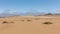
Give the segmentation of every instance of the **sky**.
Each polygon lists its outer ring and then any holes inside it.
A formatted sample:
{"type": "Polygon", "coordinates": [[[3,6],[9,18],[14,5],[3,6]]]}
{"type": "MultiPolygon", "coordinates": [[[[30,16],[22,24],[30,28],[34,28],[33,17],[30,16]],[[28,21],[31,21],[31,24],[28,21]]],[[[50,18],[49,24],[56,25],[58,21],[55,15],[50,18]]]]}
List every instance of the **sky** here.
{"type": "Polygon", "coordinates": [[[0,13],[6,13],[17,14],[22,13],[20,14],[27,13],[60,13],[60,0],[0,0],[0,13]]]}

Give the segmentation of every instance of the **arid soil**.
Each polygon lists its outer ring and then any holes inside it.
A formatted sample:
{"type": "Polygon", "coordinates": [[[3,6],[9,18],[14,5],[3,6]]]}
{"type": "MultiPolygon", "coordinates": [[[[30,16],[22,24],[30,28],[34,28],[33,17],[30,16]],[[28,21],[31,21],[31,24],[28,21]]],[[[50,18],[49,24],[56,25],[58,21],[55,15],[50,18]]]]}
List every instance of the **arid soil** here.
{"type": "Polygon", "coordinates": [[[54,16],[14,16],[12,17],[0,18],[0,34],[60,34],[60,16],[55,17],[57,16],[52,17],[54,16]]]}

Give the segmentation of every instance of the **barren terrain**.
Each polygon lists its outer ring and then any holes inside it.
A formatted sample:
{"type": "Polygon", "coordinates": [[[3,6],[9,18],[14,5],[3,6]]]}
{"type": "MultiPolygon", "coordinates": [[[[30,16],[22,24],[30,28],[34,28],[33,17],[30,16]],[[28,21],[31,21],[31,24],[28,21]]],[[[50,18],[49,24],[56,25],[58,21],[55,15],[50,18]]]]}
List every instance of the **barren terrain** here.
{"type": "Polygon", "coordinates": [[[13,17],[0,18],[0,34],[60,34],[60,16],[11,16],[13,17]],[[43,24],[46,22],[51,22],[53,24],[43,24]],[[4,22],[5,21],[7,22],[4,22]]]}

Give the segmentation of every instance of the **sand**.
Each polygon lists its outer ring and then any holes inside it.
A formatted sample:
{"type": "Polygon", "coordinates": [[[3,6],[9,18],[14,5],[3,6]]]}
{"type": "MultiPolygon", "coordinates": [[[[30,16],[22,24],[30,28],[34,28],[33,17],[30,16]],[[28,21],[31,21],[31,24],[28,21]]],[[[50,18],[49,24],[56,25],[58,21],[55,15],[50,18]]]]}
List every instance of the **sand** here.
{"type": "Polygon", "coordinates": [[[57,17],[53,16],[55,17],[49,16],[14,16],[12,17],[0,18],[0,34],[60,34],[60,16],[57,17]],[[46,22],[51,22],[53,24],[42,24],[46,22]],[[1,24],[5,21],[9,23],[7,23],[1,24]],[[12,22],[13,22],[13,23],[12,24],[12,22]]]}

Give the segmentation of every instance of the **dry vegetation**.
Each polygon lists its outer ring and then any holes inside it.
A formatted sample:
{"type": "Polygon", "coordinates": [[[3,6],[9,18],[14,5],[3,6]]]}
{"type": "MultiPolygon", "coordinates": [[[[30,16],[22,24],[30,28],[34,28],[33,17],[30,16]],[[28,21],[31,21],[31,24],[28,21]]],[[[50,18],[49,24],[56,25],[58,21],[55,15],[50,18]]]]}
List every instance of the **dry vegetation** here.
{"type": "Polygon", "coordinates": [[[60,16],[57,17],[53,16],[55,17],[51,16],[16,16],[12,17],[0,18],[0,34],[60,34],[60,16]]]}
{"type": "Polygon", "coordinates": [[[49,25],[54,23],[49,22],[45,22],[42,24],[46,24],[49,25]]]}

